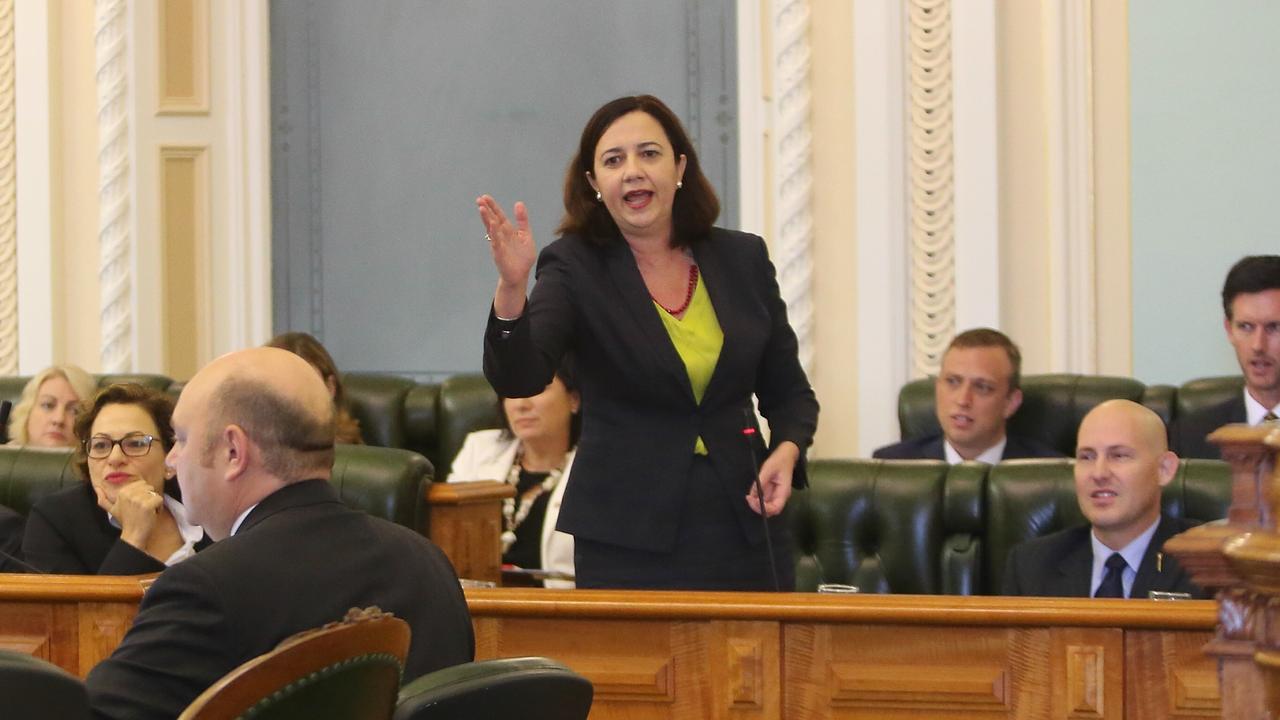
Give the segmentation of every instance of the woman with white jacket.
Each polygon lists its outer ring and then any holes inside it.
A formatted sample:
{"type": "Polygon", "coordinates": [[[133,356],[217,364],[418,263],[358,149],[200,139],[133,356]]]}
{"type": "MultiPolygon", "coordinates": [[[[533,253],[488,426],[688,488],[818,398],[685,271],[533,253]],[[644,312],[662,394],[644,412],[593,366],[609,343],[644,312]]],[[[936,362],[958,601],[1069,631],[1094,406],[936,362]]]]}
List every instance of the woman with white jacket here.
{"type": "Polygon", "coordinates": [[[503,564],[526,569],[540,569],[552,574],[545,582],[546,587],[570,588],[574,587],[574,548],[572,536],[555,530],[561,502],[569,477],[580,427],[580,401],[572,371],[566,362],[543,392],[532,397],[500,399],[500,404],[506,427],[469,433],[453,463],[448,482],[490,480],[509,483],[515,487],[515,495],[503,502],[503,564]]]}

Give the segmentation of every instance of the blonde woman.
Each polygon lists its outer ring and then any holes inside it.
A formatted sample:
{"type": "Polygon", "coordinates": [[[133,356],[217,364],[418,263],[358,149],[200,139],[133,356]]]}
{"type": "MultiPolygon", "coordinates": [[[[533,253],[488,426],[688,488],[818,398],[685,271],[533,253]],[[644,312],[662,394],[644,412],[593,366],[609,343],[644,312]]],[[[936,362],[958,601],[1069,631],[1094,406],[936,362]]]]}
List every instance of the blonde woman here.
{"type": "Polygon", "coordinates": [[[90,375],[75,365],[51,366],[30,379],[24,388],[20,400],[14,408],[10,419],[8,436],[11,444],[41,447],[72,447],[77,443],[72,428],[82,407],[91,400],[96,391],[96,383],[90,375]]]}

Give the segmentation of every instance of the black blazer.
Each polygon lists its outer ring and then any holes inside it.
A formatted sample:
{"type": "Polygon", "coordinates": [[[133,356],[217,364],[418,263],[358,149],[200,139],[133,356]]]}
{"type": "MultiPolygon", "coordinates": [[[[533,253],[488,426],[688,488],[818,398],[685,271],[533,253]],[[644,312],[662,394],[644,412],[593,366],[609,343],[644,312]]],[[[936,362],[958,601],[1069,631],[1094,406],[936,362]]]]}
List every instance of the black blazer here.
{"type": "MultiPolygon", "coordinates": [[[[88,482],[80,482],[40,499],[31,509],[22,543],[22,552],[27,563],[46,573],[92,575],[129,575],[155,573],[165,569],[165,565],[142,550],[120,539],[121,531],[110,523],[107,513],[98,505],[95,493],[88,482]]],[[[165,493],[177,498],[177,481],[168,481],[165,493]]],[[[198,552],[211,542],[206,535],[195,547],[198,552]]]]}
{"type": "MultiPolygon", "coordinates": [[[[924,459],[946,460],[943,435],[927,437],[905,440],[898,443],[882,447],[874,451],[872,458],[899,460],[924,459]]],[[[1061,453],[1034,440],[1009,435],[1001,459],[1038,458],[1054,458],[1063,457],[1061,453]]]]}
{"type": "Polygon", "coordinates": [[[249,513],[237,534],[164,571],[145,594],[131,629],[111,656],[92,669],[86,681],[95,718],[171,720],[210,685],[243,662],[268,651],[293,634],[341,619],[349,608],[375,605],[409,622],[412,641],[404,670],[404,682],[436,669],[471,661],[475,650],[470,618],[456,575],[441,550],[413,531],[346,507],[326,481],[312,480],[289,485],[264,499],[249,513]]]}
{"type": "Polygon", "coordinates": [[[1206,436],[1226,424],[1248,422],[1242,390],[1238,391],[1229,399],[1177,418],[1174,423],[1172,431],[1174,450],[1182,458],[1221,459],[1220,447],[1206,441],[1206,436]]]}
{"type": "MultiPolygon", "coordinates": [[[[1034,596],[1089,597],[1093,558],[1090,538],[1091,526],[1084,524],[1016,545],[1010,552],[1002,581],[1002,595],[1034,596]]],[[[1192,582],[1190,577],[1171,555],[1164,554],[1157,571],[1157,556],[1161,554],[1164,543],[1171,537],[1192,527],[1195,523],[1162,515],[1161,520],[1144,554],[1130,593],[1130,597],[1146,599],[1150,590],[1189,593],[1195,598],[1206,598],[1207,594],[1192,582]]]]}
{"type": "Polygon", "coordinates": [[[570,235],[545,247],[538,260],[537,280],[523,315],[509,327],[492,316],[485,336],[484,373],[501,397],[524,397],[543,392],[565,351],[575,354],[583,409],[582,433],[558,523],[558,529],[591,540],[650,551],[669,552],[675,543],[695,442],[700,437],[752,544],[763,541],[761,523],[742,500],[766,451],[758,433],[744,439],[744,424],[756,425],[750,406],[753,392],[770,426],[773,446],[790,439],[802,449],[792,484],[805,486],[803,455],[816,429],[818,404],[798,358],[796,337],[790,326],[763,239],[714,227],[709,236],[693,244],[693,252],[725,337],[721,353],[701,403],[696,402],[686,370],[655,309],[629,247],[619,235],[601,245],[570,235]]]}
{"type": "Polygon", "coordinates": [[[5,506],[0,505],[0,572],[15,572],[19,573],[32,572],[22,563],[21,546],[24,529],[25,519],[21,514],[5,506]]]}

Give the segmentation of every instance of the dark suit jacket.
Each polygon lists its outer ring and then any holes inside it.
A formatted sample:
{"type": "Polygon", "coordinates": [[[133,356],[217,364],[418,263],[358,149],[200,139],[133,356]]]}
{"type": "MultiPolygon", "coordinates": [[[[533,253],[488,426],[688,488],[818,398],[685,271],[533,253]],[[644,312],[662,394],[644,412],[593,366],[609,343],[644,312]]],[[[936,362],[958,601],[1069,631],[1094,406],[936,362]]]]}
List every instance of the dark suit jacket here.
{"type": "MultiPolygon", "coordinates": [[[[756,425],[750,402],[754,392],[770,425],[772,445],[791,440],[805,452],[816,428],[818,403],[798,359],[796,336],[790,327],[764,242],[757,237],[714,227],[709,236],[693,243],[693,252],[724,335],[722,351],[701,403],[695,401],[688,374],[652,302],[628,245],[619,235],[601,244],[570,235],[545,247],[538,260],[537,281],[523,315],[509,328],[491,316],[485,339],[484,372],[501,397],[523,397],[543,392],[564,352],[575,354],[584,416],[571,484],[567,489],[557,528],[579,537],[634,549],[668,553],[675,544],[696,438],[701,437],[747,538],[755,545],[764,539],[760,521],[743,500],[765,450],[759,433],[744,439],[744,424],[756,425]]],[[[796,466],[793,485],[805,486],[804,461],[796,466]]]]}
{"type": "Polygon", "coordinates": [[[85,679],[96,718],[173,719],[200,693],[239,664],[268,651],[290,635],[341,619],[349,608],[375,605],[407,621],[413,633],[403,678],[407,682],[427,672],[473,660],[474,642],[469,615],[456,575],[441,551],[420,534],[346,507],[326,481],[314,480],[293,484],[265,498],[251,511],[235,535],[166,570],[145,594],[134,623],[112,656],[95,667],[85,679]]]}
{"type": "MultiPolygon", "coordinates": [[[[928,459],[945,460],[944,439],[942,435],[906,440],[877,449],[871,457],[878,459],[906,460],[911,459],[928,459]]],[[[1062,457],[1061,453],[1047,446],[1032,440],[1009,435],[1001,459],[1036,458],[1053,458],[1062,457]]]]}
{"type": "MultiPolygon", "coordinates": [[[[1089,597],[1093,559],[1089,524],[1064,530],[1017,545],[1010,552],[1002,581],[1002,594],[1017,596],[1044,596],[1089,597]]],[[[1173,557],[1164,554],[1160,568],[1157,572],[1157,556],[1169,538],[1195,525],[1191,522],[1163,516],[1143,556],[1129,596],[1146,599],[1150,590],[1189,593],[1196,598],[1206,598],[1204,591],[1195,585],[1173,557]]]]}
{"type": "Polygon", "coordinates": [[[1206,436],[1226,424],[1247,422],[1247,416],[1242,392],[1237,392],[1230,399],[1177,418],[1174,423],[1172,431],[1174,450],[1181,458],[1221,459],[1220,448],[1206,440],[1206,436]]]}
{"type": "Polygon", "coordinates": [[[0,506],[0,572],[31,572],[21,562],[21,548],[25,519],[21,514],[5,506],[0,506]]]}
{"type": "MultiPolygon", "coordinates": [[[[22,543],[22,549],[26,562],[44,572],[61,574],[134,575],[160,572],[165,569],[165,564],[119,538],[122,531],[110,523],[106,512],[99,507],[95,494],[88,482],[81,482],[40,499],[31,509],[22,543]]],[[[165,492],[176,497],[177,483],[170,480],[165,492]]],[[[206,536],[195,548],[201,550],[211,542],[206,536]]]]}

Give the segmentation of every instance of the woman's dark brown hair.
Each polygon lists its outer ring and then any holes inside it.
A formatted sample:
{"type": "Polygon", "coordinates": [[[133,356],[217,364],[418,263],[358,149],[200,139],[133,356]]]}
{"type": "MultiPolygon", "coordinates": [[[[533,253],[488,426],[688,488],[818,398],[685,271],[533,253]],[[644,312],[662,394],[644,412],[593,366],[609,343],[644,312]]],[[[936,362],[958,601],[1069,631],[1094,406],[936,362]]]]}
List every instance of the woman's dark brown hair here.
{"type": "MultiPolygon", "coordinates": [[[[580,387],[577,379],[576,362],[571,354],[564,354],[554,377],[559,379],[569,394],[580,393],[580,387]]],[[[577,446],[581,434],[582,422],[582,415],[580,407],[578,412],[571,414],[569,430],[569,447],[573,448],[577,446]]],[[[501,418],[503,435],[508,438],[515,437],[505,410],[504,398],[498,396],[497,403],[497,409],[498,417],[501,418]]]]}
{"type": "Polygon", "coordinates": [[[565,215],[556,230],[557,234],[577,234],[602,243],[619,235],[618,227],[605,206],[596,199],[596,191],[587,179],[593,170],[595,151],[601,137],[616,120],[632,112],[641,111],[653,117],[663,128],[671,144],[677,161],[680,155],[687,157],[682,188],[675,193],[672,212],[672,247],[686,247],[706,236],[720,211],[717,195],[702,171],[696,150],[676,115],[659,99],[651,95],[623,97],[610,101],[596,111],[583,129],[577,153],[569,163],[564,184],[565,215]]]}
{"type": "Polygon", "coordinates": [[[265,346],[286,350],[304,359],[319,372],[323,381],[334,390],[333,398],[337,416],[335,420],[337,431],[336,443],[363,444],[362,434],[357,420],[351,415],[342,379],[334,361],[328,351],[314,336],[304,332],[287,332],[274,336],[265,346]]]}
{"type": "MultiPolygon", "coordinates": [[[[109,405],[132,405],[140,407],[151,417],[157,428],[159,435],[154,439],[159,441],[165,454],[172,448],[174,433],[172,426],[173,399],[162,392],[138,384],[125,383],[111,385],[101,390],[93,397],[91,405],[78,416],[74,426],[74,432],[78,441],[73,458],[73,462],[82,479],[89,481],[88,462],[85,445],[91,436],[94,421],[103,408],[109,405]]],[[[155,452],[154,446],[150,452],[155,452]]]]}

